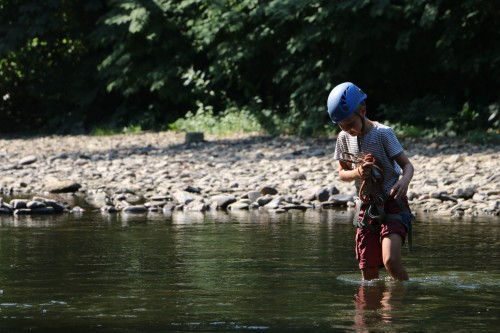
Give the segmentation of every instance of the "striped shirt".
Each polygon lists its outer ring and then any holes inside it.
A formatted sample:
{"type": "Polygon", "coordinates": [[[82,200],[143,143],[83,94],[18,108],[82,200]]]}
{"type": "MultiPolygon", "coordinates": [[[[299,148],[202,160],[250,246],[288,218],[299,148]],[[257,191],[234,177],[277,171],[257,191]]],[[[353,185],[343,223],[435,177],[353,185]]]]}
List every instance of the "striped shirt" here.
{"type": "MultiPolygon", "coordinates": [[[[337,138],[336,147],[334,155],[334,159],[341,159],[342,153],[347,152],[359,156],[363,156],[369,152],[375,157],[376,163],[384,172],[384,189],[388,194],[392,187],[397,181],[402,173],[402,171],[398,164],[394,162],[394,157],[404,151],[394,132],[391,128],[377,122],[373,122],[374,126],[366,135],[358,137],[352,136],[346,132],[342,131],[337,138]]],[[[356,179],[355,184],[357,191],[361,185],[362,179],[356,179]]]]}

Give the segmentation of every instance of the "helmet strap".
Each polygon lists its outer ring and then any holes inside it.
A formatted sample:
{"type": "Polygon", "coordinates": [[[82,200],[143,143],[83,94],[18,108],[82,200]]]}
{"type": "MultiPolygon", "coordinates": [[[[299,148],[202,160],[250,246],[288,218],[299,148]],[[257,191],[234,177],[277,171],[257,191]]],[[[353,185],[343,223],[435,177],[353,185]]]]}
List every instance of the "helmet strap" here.
{"type": "MultiPolygon", "coordinates": [[[[365,116],[358,113],[356,113],[361,119],[361,125],[362,123],[361,130],[361,135],[363,135],[365,127],[365,116]]],[[[360,136],[357,136],[358,152],[361,152],[361,147],[362,143],[361,138],[360,136]]]]}
{"type": "Polygon", "coordinates": [[[362,123],[361,129],[361,131],[362,135],[364,133],[365,125],[365,116],[360,115],[362,114],[356,113],[361,119],[361,125],[362,123]]]}

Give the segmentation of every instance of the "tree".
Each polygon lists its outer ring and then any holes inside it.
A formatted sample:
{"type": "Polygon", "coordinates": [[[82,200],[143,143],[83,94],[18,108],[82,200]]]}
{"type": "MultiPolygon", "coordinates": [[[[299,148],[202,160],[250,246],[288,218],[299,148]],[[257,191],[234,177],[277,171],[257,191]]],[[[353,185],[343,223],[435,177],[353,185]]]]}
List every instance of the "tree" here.
{"type": "Polygon", "coordinates": [[[253,113],[267,129],[310,134],[330,124],[325,111],[326,97],[333,86],[343,81],[353,81],[367,91],[370,116],[413,125],[467,129],[491,127],[498,123],[500,47],[498,42],[500,5],[492,0],[437,1],[385,0],[298,1],[294,0],[134,0],[80,1],[50,0],[42,2],[5,0],[0,2],[0,104],[0,114],[5,120],[2,130],[58,130],[63,132],[89,129],[96,125],[116,127],[137,124],[148,129],[158,129],[187,113],[207,110],[216,114],[228,110],[242,110],[253,113]]]}

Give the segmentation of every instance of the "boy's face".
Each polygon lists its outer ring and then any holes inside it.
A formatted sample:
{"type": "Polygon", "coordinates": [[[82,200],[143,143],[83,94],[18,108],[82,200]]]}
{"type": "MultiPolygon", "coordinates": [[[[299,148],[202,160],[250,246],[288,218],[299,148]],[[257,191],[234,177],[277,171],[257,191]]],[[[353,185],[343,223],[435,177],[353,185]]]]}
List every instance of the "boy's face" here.
{"type": "Polygon", "coordinates": [[[339,122],[338,124],[341,129],[346,132],[352,136],[357,136],[362,134],[362,126],[363,128],[362,119],[366,111],[363,104],[360,104],[357,109],[352,115],[345,119],[339,122]]]}

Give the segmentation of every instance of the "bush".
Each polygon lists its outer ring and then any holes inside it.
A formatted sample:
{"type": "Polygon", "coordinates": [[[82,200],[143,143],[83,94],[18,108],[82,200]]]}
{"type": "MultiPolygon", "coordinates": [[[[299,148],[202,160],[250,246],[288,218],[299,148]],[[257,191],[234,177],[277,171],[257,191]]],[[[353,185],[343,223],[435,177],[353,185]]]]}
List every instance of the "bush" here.
{"type": "Polygon", "coordinates": [[[225,111],[215,115],[212,108],[206,108],[202,105],[199,105],[199,110],[194,114],[189,111],[185,118],[181,118],[169,125],[169,129],[177,131],[194,132],[202,132],[222,136],[235,133],[261,132],[262,128],[256,118],[249,112],[245,110],[238,110],[234,108],[225,111]]]}

